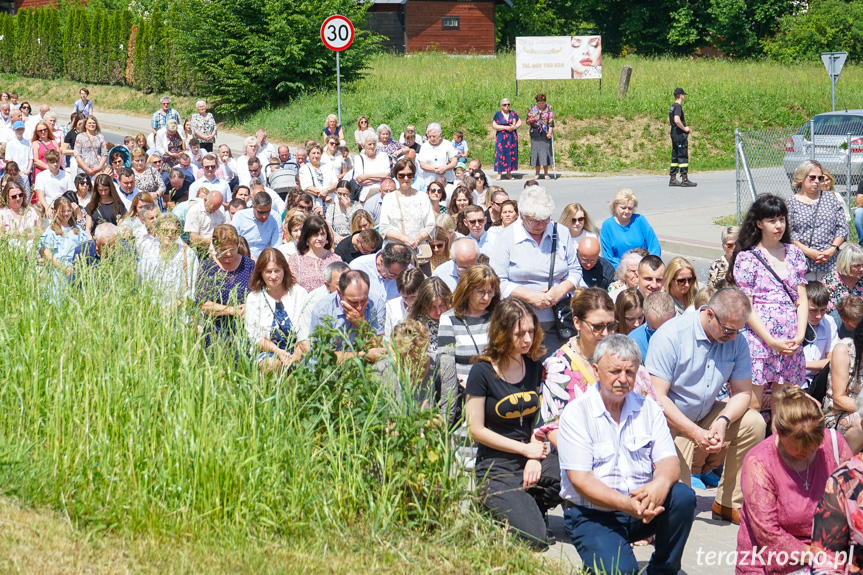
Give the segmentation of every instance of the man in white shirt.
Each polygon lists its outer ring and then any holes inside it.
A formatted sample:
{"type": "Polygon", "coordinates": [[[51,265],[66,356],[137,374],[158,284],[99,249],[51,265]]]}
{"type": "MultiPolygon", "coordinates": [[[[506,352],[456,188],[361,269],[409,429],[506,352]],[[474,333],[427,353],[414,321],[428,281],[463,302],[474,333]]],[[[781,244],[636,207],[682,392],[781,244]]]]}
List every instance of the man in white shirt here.
{"type": "Polygon", "coordinates": [[[10,117],[11,109],[11,105],[5,101],[0,103],[0,129],[5,128],[11,128],[12,124],[11,115],[10,117]]]}
{"type": "Polygon", "coordinates": [[[564,517],[567,530],[585,566],[598,572],[617,573],[638,573],[639,566],[630,546],[634,542],[655,535],[655,551],[647,568],[649,573],[676,573],[680,570],[683,552],[694,520],[696,497],[690,486],[678,482],[680,470],[676,449],[662,410],[652,399],[632,392],[641,356],[638,346],[634,341],[620,334],[611,334],[596,346],[592,368],[598,382],[563,409],[556,438],[561,472],[561,495],[564,499],[564,517]]]}
{"type": "Polygon", "coordinates": [[[458,154],[449,141],[443,139],[441,126],[437,123],[428,124],[426,134],[428,139],[421,147],[417,159],[420,169],[419,178],[422,182],[420,189],[424,190],[431,181],[438,176],[443,175],[449,184],[455,180],[453,170],[458,162],[458,154]]]}
{"type": "Polygon", "coordinates": [[[134,173],[132,169],[127,167],[124,167],[119,170],[117,179],[119,196],[127,211],[131,208],[132,201],[141,192],[135,186],[134,173]]]}
{"type": "Polygon", "coordinates": [[[25,125],[23,121],[19,120],[13,124],[14,138],[8,141],[6,145],[5,160],[7,163],[11,161],[16,162],[20,170],[21,175],[27,178],[32,171],[33,165],[33,154],[31,144],[24,139],[25,125]]]}
{"type": "Polygon", "coordinates": [[[49,168],[40,172],[35,179],[34,188],[40,203],[47,214],[52,214],[54,201],[70,189],[74,189],[73,183],[66,172],[60,168],[61,157],[60,152],[54,149],[48,149],[44,155],[45,162],[49,168]]]}
{"type": "Polygon", "coordinates": [[[276,192],[270,188],[264,185],[263,181],[259,178],[253,178],[250,183],[251,198],[254,198],[255,195],[260,192],[265,192],[270,198],[272,202],[272,208],[274,216],[279,224],[280,230],[282,226],[282,217],[286,209],[286,204],[276,192]]]}
{"type": "Polygon", "coordinates": [[[468,227],[469,233],[467,237],[472,239],[477,242],[481,252],[490,255],[491,244],[488,243],[488,233],[485,229],[486,218],[485,213],[481,206],[473,205],[468,205],[464,211],[464,224],[468,227]]]}
{"type": "Polygon", "coordinates": [[[202,164],[202,169],[205,175],[190,185],[189,190],[189,196],[193,197],[197,196],[197,191],[202,187],[207,188],[210,192],[215,191],[221,192],[226,205],[231,199],[230,187],[227,182],[219,179],[215,174],[218,163],[214,154],[206,154],[203,159],[202,164]]]}
{"type": "Polygon", "coordinates": [[[207,250],[212,239],[213,230],[216,226],[227,222],[227,216],[222,206],[223,202],[223,197],[220,191],[211,191],[204,202],[196,202],[189,209],[186,215],[184,228],[184,232],[189,233],[190,243],[195,247],[207,250]]]}

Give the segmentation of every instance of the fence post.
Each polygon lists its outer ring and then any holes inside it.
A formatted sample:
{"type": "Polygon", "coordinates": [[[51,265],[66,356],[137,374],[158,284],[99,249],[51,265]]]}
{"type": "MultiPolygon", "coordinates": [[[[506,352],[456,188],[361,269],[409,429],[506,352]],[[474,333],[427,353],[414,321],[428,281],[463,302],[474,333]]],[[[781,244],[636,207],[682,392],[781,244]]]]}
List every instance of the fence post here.
{"type": "Polygon", "coordinates": [[[853,211],[851,211],[852,184],[851,179],[851,167],[850,163],[851,157],[851,141],[852,135],[849,131],[846,135],[846,204],[848,207],[853,219],[853,211]]]}
{"type": "Polygon", "coordinates": [[[753,203],[757,200],[757,197],[751,172],[749,168],[742,140],[739,141],[737,149],[743,166],[743,169],[752,198],[753,203]]]}
{"type": "Polygon", "coordinates": [[[810,119],[810,159],[814,159],[815,151],[815,138],[814,123],[814,119],[810,119]]]}
{"type": "Polygon", "coordinates": [[[740,198],[741,190],[740,157],[739,149],[740,143],[740,134],[739,129],[735,128],[734,134],[735,136],[735,168],[736,200],[736,214],[737,222],[739,225],[741,218],[741,202],[740,198]]]}

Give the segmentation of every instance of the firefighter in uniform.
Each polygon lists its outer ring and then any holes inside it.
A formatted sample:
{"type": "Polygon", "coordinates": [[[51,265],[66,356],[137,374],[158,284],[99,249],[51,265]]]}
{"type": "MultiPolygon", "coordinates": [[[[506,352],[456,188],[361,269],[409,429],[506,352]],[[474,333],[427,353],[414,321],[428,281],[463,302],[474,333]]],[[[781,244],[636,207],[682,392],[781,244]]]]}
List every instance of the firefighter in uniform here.
{"type": "Polygon", "coordinates": [[[687,127],[682,106],[687,92],[678,87],[674,91],[675,101],[669,110],[670,133],[672,148],[669,186],[695,187],[697,184],[688,179],[688,138],[691,128],[687,127]],[[677,180],[678,170],[681,176],[681,181],[677,180]]]}

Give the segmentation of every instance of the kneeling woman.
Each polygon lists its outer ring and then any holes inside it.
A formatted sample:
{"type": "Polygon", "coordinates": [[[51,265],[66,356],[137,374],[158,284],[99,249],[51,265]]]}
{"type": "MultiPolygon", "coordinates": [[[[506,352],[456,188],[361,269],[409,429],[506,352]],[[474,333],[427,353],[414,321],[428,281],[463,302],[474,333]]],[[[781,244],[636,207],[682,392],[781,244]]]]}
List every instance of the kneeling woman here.
{"type": "Polygon", "coordinates": [[[246,298],[245,323],[253,354],[258,350],[257,361],[262,371],[270,371],[288,367],[301,358],[309,348],[309,334],[310,310],[306,309],[308,301],[308,292],[297,284],[284,256],[279,250],[269,247],[260,254],[251,276],[250,285],[251,292],[246,298]]]}
{"type": "Polygon", "coordinates": [[[475,471],[481,499],[497,518],[508,523],[511,530],[538,550],[548,546],[547,527],[544,518],[547,511],[560,502],[560,471],[556,455],[550,455],[546,444],[535,436],[533,430],[539,408],[539,393],[542,375],[542,330],[532,308],[519,299],[510,298],[501,302],[493,312],[488,333],[489,343],[472,368],[467,381],[466,417],[471,438],[479,444],[475,471]]]}

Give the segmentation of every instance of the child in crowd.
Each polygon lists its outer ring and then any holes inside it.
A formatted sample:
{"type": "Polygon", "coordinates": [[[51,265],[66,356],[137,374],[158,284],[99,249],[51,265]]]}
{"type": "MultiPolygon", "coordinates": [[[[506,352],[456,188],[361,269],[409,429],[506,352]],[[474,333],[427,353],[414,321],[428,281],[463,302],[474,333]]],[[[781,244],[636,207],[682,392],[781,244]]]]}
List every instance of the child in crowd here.
{"type": "Polygon", "coordinates": [[[130,153],[131,154],[132,149],[136,147],[135,141],[135,137],[130,135],[126,135],[124,139],[124,146],[130,153]]]}
{"type": "Polygon", "coordinates": [[[467,143],[464,139],[463,131],[455,131],[453,137],[452,144],[456,151],[459,162],[466,162],[468,157],[469,148],[467,143]]]}
{"type": "Polygon", "coordinates": [[[730,226],[722,230],[721,239],[724,255],[712,263],[708,271],[708,285],[718,287],[718,282],[725,279],[729,265],[739,233],[739,226],[730,226]]]}
{"type": "Polygon", "coordinates": [[[11,110],[15,110],[20,109],[20,103],[18,102],[19,96],[17,92],[12,92],[10,95],[10,108],[11,110]]]}
{"type": "Polygon", "coordinates": [[[191,160],[191,164],[195,166],[196,170],[201,168],[201,164],[203,156],[201,149],[200,142],[198,139],[193,137],[189,141],[189,150],[188,152],[191,160]]]}
{"type": "Polygon", "coordinates": [[[863,318],[863,300],[858,296],[849,295],[842,299],[836,306],[836,311],[840,319],[842,325],[838,325],[838,335],[839,339],[852,338],[857,325],[863,318]]]}
{"type": "Polygon", "coordinates": [[[827,313],[827,308],[829,301],[829,293],[826,287],[821,282],[809,282],[806,287],[807,296],[809,301],[809,315],[808,322],[813,331],[807,330],[807,337],[804,341],[804,353],[806,360],[806,388],[812,380],[829,362],[833,349],[839,341],[838,332],[835,322],[827,313]],[[814,337],[810,342],[810,336],[814,331],[814,337]]]}

